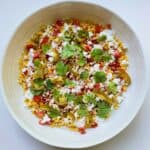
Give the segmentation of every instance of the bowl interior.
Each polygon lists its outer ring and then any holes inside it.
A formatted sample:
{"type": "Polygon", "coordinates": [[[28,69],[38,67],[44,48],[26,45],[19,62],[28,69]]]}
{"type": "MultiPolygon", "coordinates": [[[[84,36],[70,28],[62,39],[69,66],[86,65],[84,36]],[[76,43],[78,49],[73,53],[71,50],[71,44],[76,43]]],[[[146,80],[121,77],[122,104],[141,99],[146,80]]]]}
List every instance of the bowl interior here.
{"type": "Polygon", "coordinates": [[[2,79],[3,93],[5,97],[6,104],[16,120],[26,131],[39,140],[51,145],[60,147],[73,148],[79,148],[91,146],[102,142],[112,137],[121,131],[124,127],[128,125],[135,115],[139,109],[141,105],[143,100],[145,80],[145,68],[144,59],[140,45],[135,35],[132,31],[127,24],[114,14],[111,12],[97,5],[87,3],[75,2],[62,2],[45,8],[38,11],[25,20],[19,27],[10,41],[3,60],[2,75],[2,79]],[[54,22],[57,18],[69,18],[74,17],[83,20],[88,20],[93,22],[110,23],[118,36],[125,42],[129,49],[128,53],[129,59],[129,72],[132,78],[132,83],[127,92],[125,99],[118,110],[112,113],[110,119],[100,123],[99,127],[95,129],[89,129],[85,135],[80,135],[79,133],[71,132],[64,128],[51,128],[47,127],[39,126],[37,120],[23,104],[23,91],[17,82],[18,76],[18,66],[17,62],[22,52],[24,43],[29,39],[34,32],[38,31],[40,25],[54,22]]]}

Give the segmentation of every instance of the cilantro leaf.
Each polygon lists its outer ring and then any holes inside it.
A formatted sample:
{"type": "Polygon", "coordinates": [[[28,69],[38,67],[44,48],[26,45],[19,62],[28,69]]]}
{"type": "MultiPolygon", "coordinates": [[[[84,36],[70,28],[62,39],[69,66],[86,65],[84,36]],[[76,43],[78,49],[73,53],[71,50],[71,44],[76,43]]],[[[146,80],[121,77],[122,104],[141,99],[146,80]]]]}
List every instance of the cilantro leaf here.
{"type": "Polygon", "coordinates": [[[56,99],[54,100],[58,100],[59,99],[61,95],[59,90],[55,89],[53,89],[52,91],[53,97],[56,99]]]}
{"type": "Polygon", "coordinates": [[[106,79],[106,73],[102,71],[97,71],[94,75],[94,79],[96,83],[104,82],[106,79]]]}
{"type": "Polygon", "coordinates": [[[80,108],[78,110],[78,114],[81,118],[87,115],[88,115],[88,111],[86,106],[82,104],[81,106],[80,104],[80,108]]]}
{"type": "Polygon", "coordinates": [[[105,62],[107,62],[111,60],[112,59],[111,55],[105,52],[101,57],[101,60],[105,62]]]}
{"type": "Polygon", "coordinates": [[[88,31],[82,30],[78,30],[78,36],[81,38],[87,38],[89,35],[88,31]]]}
{"type": "Polygon", "coordinates": [[[97,112],[97,116],[99,116],[101,118],[105,118],[109,117],[109,115],[111,111],[111,105],[110,105],[107,103],[103,101],[100,101],[98,104],[97,112]]]}
{"type": "Polygon", "coordinates": [[[49,113],[48,111],[48,116],[51,118],[55,118],[59,116],[60,116],[60,114],[59,110],[55,109],[51,107],[49,113]]]}
{"type": "Polygon", "coordinates": [[[34,61],[33,62],[35,67],[40,67],[41,65],[41,63],[39,59],[34,59],[34,61]]]}
{"type": "Polygon", "coordinates": [[[118,93],[117,92],[117,84],[113,82],[110,82],[108,85],[108,91],[113,93],[114,94],[118,93]]]}
{"type": "Polygon", "coordinates": [[[68,44],[63,47],[61,57],[64,59],[72,57],[76,55],[79,50],[81,50],[81,48],[77,45],[73,44],[71,45],[72,44],[68,44]]]}
{"type": "Polygon", "coordinates": [[[86,64],[86,59],[84,57],[80,57],[77,63],[78,63],[78,65],[82,67],[83,66],[86,64]]]}
{"type": "Polygon", "coordinates": [[[75,86],[76,85],[75,82],[72,81],[68,79],[66,79],[64,84],[67,86],[75,86]]]}
{"type": "Polygon", "coordinates": [[[92,50],[94,51],[91,52],[91,56],[96,60],[94,61],[99,61],[104,52],[100,49],[96,48],[92,50]]]}
{"type": "Polygon", "coordinates": [[[44,45],[42,45],[42,50],[45,55],[49,50],[50,48],[50,45],[46,44],[44,45]]]}
{"type": "Polygon", "coordinates": [[[82,73],[81,71],[80,77],[81,79],[86,80],[89,76],[89,72],[87,71],[83,71],[82,73]]]}
{"type": "Polygon", "coordinates": [[[107,38],[107,36],[105,35],[101,35],[98,40],[101,41],[105,41],[107,38]]]}
{"type": "Polygon", "coordinates": [[[51,90],[54,86],[54,85],[50,79],[49,78],[46,82],[46,86],[48,90],[51,90]]]}
{"type": "Polygon", "coordinates": [[[95,94],[91,93],[87,93],[89,94],[85,94],[83,97],[83,101],[86,103],[91,103],[95,105],[96,105],[97,101],[96,103],[96,98],[95,94]]]}
{"type": "Polygon", "coordinates": [[[67,73],[68,69],[68,66],[66,65],[62,62],[58,62],[56,65],[56,70],[57,74],[63,76],[67,73]]]}
{"type": "Polygon", "coordinates": [[[36,95],[40,95],[45,91],[42,89],[38,90],[33,87],[30,87],[30,89],[31,93],[35,96],[36,95]]]}
{"type": "Polygon", "coordinates": [[[74,94],[72,94],[66,93],[65,96],[66,97],[68,102],[70,101],[74,101],[76,97],[74,94]]]}
{"type": "Polygon", "coordinates": [[[33,86],[36,90],[40,90],[44,88],[44,80],[41,78],[37,78],[33,80],[33,86]]]}

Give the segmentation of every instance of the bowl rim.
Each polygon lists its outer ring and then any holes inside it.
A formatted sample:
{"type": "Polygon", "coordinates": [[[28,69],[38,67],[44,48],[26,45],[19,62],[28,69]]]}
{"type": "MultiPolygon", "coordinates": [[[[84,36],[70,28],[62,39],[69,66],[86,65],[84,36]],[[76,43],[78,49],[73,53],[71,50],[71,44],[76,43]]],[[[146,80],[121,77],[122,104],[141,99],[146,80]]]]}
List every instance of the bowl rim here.
{"type": "Polygon", "coordinates": [[[104,6],[100,4],[100,2],[88,0],[87,1],[77,0],[61,0],[63,1],[56,0],[54,3],[54,1],[49,3],[45,6],[43,6],[40,8],[39,8],[32,12],[21,21],[15,28],[15,29],[12,34],[9,38],[4,50],[0,64],[0,69],[1,73],[0,76],[0,80],[2,84],[0,86],[2,98],[7,108],[11,115],[20,127],[24,130],[31,136],[35,139],[41,142],[49,145],[55,147],[62,148],[71,149],[88,148],[105,142],[111,139],[117,135],[122,131],[128,127],[128,126],[132,121],[135,117],[139,111],[143,104],[145,99],[148,92],[148,72],[147,65],[145,59],[143,48],[139,39],[137,35],[131,26],[120,16],[115,12],[104,6]],[[118,131],[114,133],[100,141],[97,140],[97,141],[90,143],[86,143],[86,145],[76,146],[67,146],[60,144],[54,144],[47,141],[38,136],[37,136],[27,127],[23,121],[19,119],[15,113],[14,114],[13,110],[9,104],[9,103],[6,96],[5,91],[3,84],[3,80],[4,58],[6,57],[6,53],[9,46],[14,36],[17,32],[18,30],[26,21],[27,20],[34,15],[39,12],[50,7],[61,4],[65,4],[63,3],[78,3],[91,5],[100,7],[101,8],[112,14],[122,21],[125,25],[129,27],[133,34],[136,38],[138,43],[139,43],[142,57],[144,58],[143,61],[145,68],[145,77],[144,81],[145,85],[145,89],[143,90],[143,94],[141,100],[141,102],[134,113],[130,115],[130,119],[120,127],[119,127],[118,131]]]}

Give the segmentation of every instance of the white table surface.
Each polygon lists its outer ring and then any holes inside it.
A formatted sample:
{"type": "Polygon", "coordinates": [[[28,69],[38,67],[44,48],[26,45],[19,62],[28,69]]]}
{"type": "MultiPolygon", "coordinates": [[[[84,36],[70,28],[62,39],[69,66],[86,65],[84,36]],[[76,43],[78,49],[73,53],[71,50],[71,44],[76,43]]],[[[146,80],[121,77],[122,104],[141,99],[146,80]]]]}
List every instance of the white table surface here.
{"type": "MultiPolygon", "coordinates": [[[[96,0],[104,6],[112,10],[118,14],[129,23],[136,32],[140,39],[143,46],[144,54],[146,59],[148,70],[149,72],[150,61],[149,56],[150,58],[150,47],[149,49],[150,39],[149,37],[150,33],[150,0],[96,0]]],[[[128,127],[122,132],[111,140],[100,145],[89,149],[96,150],[98,149],[103,150],[150,150],[150,101],[149,99],[150,93],[148,92],[144,103],[140,111],[136,117],[128,127]]],[[[18,24],[34,11],[44,6],[45,6],[51,2],[51,0],[0,0],[0,57],[2,57],[5,47],[10,37],[18,24]]],[[[53,148],[34,139],[24,131],[20,128],[10,115],[2,100],[1,94],[0,96],[0,150],[19,150],[17,149],[26,150],[58,150],[57,148],[53,148]]]]}

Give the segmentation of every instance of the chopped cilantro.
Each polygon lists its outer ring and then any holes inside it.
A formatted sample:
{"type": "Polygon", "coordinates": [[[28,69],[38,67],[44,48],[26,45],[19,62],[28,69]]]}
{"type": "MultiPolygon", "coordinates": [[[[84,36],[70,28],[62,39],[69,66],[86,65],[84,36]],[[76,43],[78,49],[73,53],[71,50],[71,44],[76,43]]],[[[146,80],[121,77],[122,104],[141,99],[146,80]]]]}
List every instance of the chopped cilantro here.
{"type": "Polygon", "coordinates": [[[79,50],[81,50],[81,48],[77,45],[74,44],[70,45],[72,44],[69,44],[65,45],[62,51],[61,57],[64,59],[72,57],[76,55],[79,50]]]}
{"type": "Polygon", "coordinates": [[[99,61],[104,52],[100,49],[96,48],[92,50],[94,51],[91,52],[91,56],[96,60],[94,61],[99,61]]]}
{"type": "Polygon", "coordinates": [[[109,115],[111,111],[111,105],[110,105],[107,103],[103,101],[100,101],[98,104],[97,112],[97,116],[99,116],[101,118],[105,118],[109,117],[109,115]]]}
{"type": "Polygon", "coordinates": [[[72,94],[66,93],[65,96],[66,97],[68,102],[70,101],[74,101],[76,97],[74,94],[72,94]]]}
{"type": "Polygon", "coordinates": [[[51,118],[55,118],[59,116],[60,116],[60,114],[59,110],[52,108],[51,107],[49,113],[48,111],[48,116],[51,118]]]}
{"type": "Polygon", "coordinates": [[[86,106],[83,104],[79,106],[81,107],[78,109],[78,114],[81,118],[87,115],[88,115],[88,111],[86,106]]]}
{"type": "Polygon", "coordinates": [[[107,62],[111,60],[112,59],[111,55],[105,52],[104,55],[101,56],[101,60],[105,62],[107,62]]]}
{"type": "Polygon", "coordinates": [[[48,90],[51,90],[54,86],[54,85],[50,79],[49,78],[46,82],[46,86],[48,90]]]}
{"type": "Polygon", "coordinates": [[[86,63],[86,59],[84,57],[80,57],[77,63],[78,63],[79,66],[84,66],[86,63]]]}
{"type": "Polygon", "coordinates": [[[76,85],[75,82],[72,81],[68,79],[66,79],[64,84],[67,86],[75,86],[76,85]]]}
{"type": "Polygon", "coordinates": [[[35,67],[40,67],[41,65],[41,63],[39,59],[35,59],[33,62],[35,67]]]}
{"type": "Polygon", "coordinates": [[[56,99],[54,100],[58,100],[59,99],[61,95],[59,90],[55,89],[53,89],[52,91],[53,97],[56,99]]]}
{"type": "Polygon", "coordinates": [[[113,82],[110,82],[108,85],[108,91],[114,94],[118,93],[117,92],[117,84],[113,82]]]}
{"type": "Polygon", "coordinates": [[[46,44],[44,45],[42,45],[42,50],[45,55],[49,50],[50,48],[50,45],[46,44]]]}
{"type": "Polygon", "coordinates": [[[96,103],[96,98],[95,94],[91,93],[87,93],[89,94],[85,94],[83,97],[84,102],[87,103],[91,103],[95,105],[96,105],[97,101],[96,103]]]}
{"type": "Polygon", "coordinates": [[[30,87],[30,89],[31,93],[35,96],[36,95],[40,95],[45,91],[43,89],[39,90],[35,89],[34,87],[30,87]]]}
{"type": "Polygon", "coordinates": [[[78,36],[81,38],[87,38],[89,35],[88,31],[82,30],[78,30],[78,36]]]}
{"type": "Polygon", "coordinates": [[[67,73],[68,69],[68,66],[66,65],[62,62],[58,62],[56,65],[56,70],[57,74],[63,76],[67,73]]]}
{"type": "Polygon", "coordinates": [[[89,72],[87,71],[83,71],[82,73],[81,71],[80,77],[81,79],[86,80],[89,76],[89,72]]]}
{"type": "Polygon", "coordinates": [[[96,83],[103,82],[106,80],[106,73],[102,71],[97,71],[94,75],[94,79],[96,83]]]}
{"type": "Polygon", "coordinates": [[[35,89],[40,90],[38,89],[43,89],[44,85],[44,80],[41,78],[37,78],[33,80],[33,85],[35,89]]]}
{"type": "Polygon", "coordinates": [[[105,41],[107,38],[107,36],[105,35],[101,35],[98,40],[101,41],[105,41]]]}

